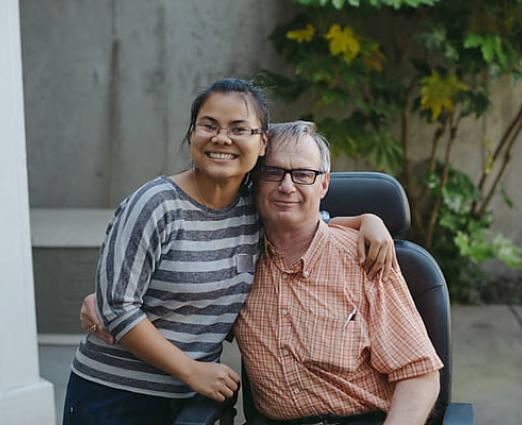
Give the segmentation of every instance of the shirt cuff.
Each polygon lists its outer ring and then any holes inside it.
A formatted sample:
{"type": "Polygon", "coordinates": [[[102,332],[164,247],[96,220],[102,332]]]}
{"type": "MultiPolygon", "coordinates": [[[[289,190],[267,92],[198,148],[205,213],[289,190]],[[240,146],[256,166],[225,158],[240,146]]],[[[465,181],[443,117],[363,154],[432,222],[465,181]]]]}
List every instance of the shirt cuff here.
{"type": "Polygon", "coordinates": [[[442,369],[444,365],[441,360],[437,357],[433,358],[426,358],[410,363],[399,369],[395,370],[388,375],[388,379],[390,382],[394,382],[416,377],[420,376],[442,369]]]}
{"type": "Polygon", "coordinates": [[[137,309],[124,315],[123,317],[120,317],[114,320],[109,324],[108,329],[111,334],[116,340],[118,342],[133,328],[137,325],[143,320],[147,317],[141,309],[137,309]]]}

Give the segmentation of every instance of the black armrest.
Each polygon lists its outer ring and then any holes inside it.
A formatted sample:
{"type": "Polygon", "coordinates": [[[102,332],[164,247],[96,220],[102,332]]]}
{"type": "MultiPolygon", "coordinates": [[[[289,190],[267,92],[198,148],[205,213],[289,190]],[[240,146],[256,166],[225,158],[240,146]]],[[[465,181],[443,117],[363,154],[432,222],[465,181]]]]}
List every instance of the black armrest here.
{"type": "Polygon", "coordinates": [[[475,425],[475,418],[474,414],[473,405],[468,403],[450,403],[446,408],[443,421],[443,425],[475,425]]]}
{"type": "Polygon", "coordinates": [[[223,420],[223,418],[231,418],[232,420],[236,413],[234,406],[237,400],[237,391],[233,397],[221,403],[210,399],[200,395],[197,395],[188,401],[176,418],[174,425],[212,425],[218,420],[223,420]]]}

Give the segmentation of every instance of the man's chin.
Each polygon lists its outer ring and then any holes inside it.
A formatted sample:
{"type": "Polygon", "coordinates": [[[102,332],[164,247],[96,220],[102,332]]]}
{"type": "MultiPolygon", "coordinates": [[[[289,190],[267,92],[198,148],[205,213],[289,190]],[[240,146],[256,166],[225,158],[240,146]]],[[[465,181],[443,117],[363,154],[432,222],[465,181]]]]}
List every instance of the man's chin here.
{"type": "Polygon", "coordinates": [[[293,228],[299,228],[303,224],[302,220],[298,219],[294,211],[288,210],[282,211],[280,210],[274,215],[270,221],[275,225],[280,228],[284,228],[284,230],[290,230],[293,228]]]}

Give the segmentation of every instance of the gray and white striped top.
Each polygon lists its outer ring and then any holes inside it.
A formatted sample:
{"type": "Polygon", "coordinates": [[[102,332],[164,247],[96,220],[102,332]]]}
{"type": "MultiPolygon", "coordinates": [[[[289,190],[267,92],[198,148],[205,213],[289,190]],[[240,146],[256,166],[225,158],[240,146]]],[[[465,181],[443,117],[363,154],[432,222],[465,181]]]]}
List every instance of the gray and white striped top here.
{"type": "MultiPolygon", "coordinates": [[[[159,177],[147,183],[122,202],[108,228],[106,238],[101,250],[96,277],[96,295],[98,309],[106,327],[118,341],[144,318],[148,318],[165,338],[192,358],[202,361],[218,361],[222,350],[222,344],[241,308],[251,287],[259,250],[260,225],[251,194],[241,194],[230,207],[222,209],[210,209],[198,203],[167,177],[159,177]]],[[[174,377],[138,359],[120,345],[109,345],[89,334],[82,341],[76,353],[72,367],[74,373],[86,379],[108,386],[145,394],[182,398],[194,395],[192,390],[174,377]]]]}

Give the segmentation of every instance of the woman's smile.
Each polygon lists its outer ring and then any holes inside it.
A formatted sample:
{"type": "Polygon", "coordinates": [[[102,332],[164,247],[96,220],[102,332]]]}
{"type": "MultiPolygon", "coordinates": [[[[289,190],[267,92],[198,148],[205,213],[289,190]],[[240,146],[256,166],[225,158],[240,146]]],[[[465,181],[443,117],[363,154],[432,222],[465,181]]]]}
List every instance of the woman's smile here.
{"type": "Polygon", "coordinates": [[[238,155],[230,153],[222,152],[206,152],[206,154],[209,158],[219,160],[230,160],[235,159],[239,156],[238,155]]]}

